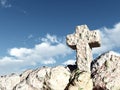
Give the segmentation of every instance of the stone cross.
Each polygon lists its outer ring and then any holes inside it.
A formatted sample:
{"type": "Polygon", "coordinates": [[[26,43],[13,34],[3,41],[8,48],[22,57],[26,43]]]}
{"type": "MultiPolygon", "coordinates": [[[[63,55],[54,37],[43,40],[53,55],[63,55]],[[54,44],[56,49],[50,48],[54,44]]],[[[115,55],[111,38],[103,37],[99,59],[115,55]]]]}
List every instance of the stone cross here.
{"type": "Polygon", "coordinates": [[[72,34],[68,35],[67,36],[67,45],[73,49],[76,50],[77,54],[76,56],[77,62],[77,67],[80,68],[78,69],[82,71],[86,71],[90,72],[90,67],[92,59],[93,61],[92,54],[92,48],[97,47],[99,47],[101,43],[99,31],[95,30],[93,31],[89,31],[88,27],[86,26],[88,25],[80,25],[82,26],[77,26],[76,28],[76,32],[72,34]]]}

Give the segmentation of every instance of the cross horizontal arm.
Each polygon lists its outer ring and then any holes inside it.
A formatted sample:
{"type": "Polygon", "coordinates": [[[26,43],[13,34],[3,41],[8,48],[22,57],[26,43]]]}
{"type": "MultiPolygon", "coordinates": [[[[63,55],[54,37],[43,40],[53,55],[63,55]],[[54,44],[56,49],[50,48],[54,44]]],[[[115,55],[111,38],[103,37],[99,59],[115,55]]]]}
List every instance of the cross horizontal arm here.
{"type": "Polygon", "coordinates": [[[67,45],[73,49],[75,50],[76,48],[77,40],[77,36],[76,38],[75,34],[69,34],[68,36],[67,34],[66,41],[67,45]]]}
{"type": "Polygon", "coordinates": [[[88,42],[91,48],[98,47],[100,47],[101,44],[100,33],[98,30],[93,30],[95,31],[90,31],[89,39],[88,42]]]}

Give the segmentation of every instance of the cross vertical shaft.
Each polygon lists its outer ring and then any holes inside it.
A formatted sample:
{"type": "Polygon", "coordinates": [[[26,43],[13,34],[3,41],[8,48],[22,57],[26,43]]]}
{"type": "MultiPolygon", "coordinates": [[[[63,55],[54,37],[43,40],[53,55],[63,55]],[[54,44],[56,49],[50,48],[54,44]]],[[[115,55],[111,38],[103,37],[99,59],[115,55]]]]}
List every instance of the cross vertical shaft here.
{"type": "Polygon", "coordinates": [[[86,26],[88,25],[80,25],[82,26],[77,26],[76,28],[76,32],[72,34],[68,35],[67,36],[67,45],[73,49],[76,50],[77,54],[76,56],[77,62],[77,67],[80,69],[78,70],[90,72],[90,68],[91,62],[93,58],[92,57],[92,48],[97,47],[101,46],[100,45],[100,38],[99,31],[95,30],[93,31],[89,31],[88,27],[86,26]]]}

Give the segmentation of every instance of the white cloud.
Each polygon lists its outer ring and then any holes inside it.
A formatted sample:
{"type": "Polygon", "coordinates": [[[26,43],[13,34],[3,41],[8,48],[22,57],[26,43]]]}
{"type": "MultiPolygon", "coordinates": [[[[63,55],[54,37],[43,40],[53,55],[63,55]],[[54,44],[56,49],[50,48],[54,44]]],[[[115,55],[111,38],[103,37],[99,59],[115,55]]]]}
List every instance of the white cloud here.
{"type": "Polygon", "coordinates": [[[16,59],[12,57],[4,56],[6,57],[1,58],[0,61],[0,75],[5,74],[12,73],[13,72],[20,72],[21,70],[20,69],[20,65],[21,67],[24,63],[25,64],[23,60],[16,59]],[[18,70],[19,70],[20,71],[18,71],[18,70]]]}
{"type": "Polygon", "coordinates": [[[62,64],[67,65],[74,65],[76,61],[76,60],[71,59],[66,61],[62,64]]]}
{"type": "Polygon", "coordinates": [[[116,23],[118,24],[115,24],[113,28],[108,28],[106,27],[99,29],[101,34],[101,39],[102,43],[100,48],[97,48],[93,49],[93,54],[100,54],[107,51],[113,50],[117,48],[120,48],[120,40],[119,42],[120,36],[120,23],[116,23]]]}
{"type": "Polygon", "coordinates": [[[52,64],[56,63],[56,61],[58,58],[58,56],[60,61],[60,58],[71,53],[71,50],[67,47],[65,43],[59,42],[58,38],[54,35],[53,38],[51,35],[47,34],[48,37],[49,35],[49,38],[47,37],[43,39],[51,39],[48,41],[43,41],[39,44],[37,44],[32,48],[27,48],[23,47],[19,48],[11,48],[8,52],[9,56],[6,56],[2,58],[0,58],[0,73],[2,74],[10,72],[13,72],[20,71],[28,66],[34,66],[43,64],[47,65],[48,64],[52,64]],[[56,39],[53,39],[54,38],[56,39]],[[53,44],[54,43],[56,44],[53,44]]]}
{"type": "Polygon", "coordinates": [[[11,56],[20,57],[18,58],[23,57],[29,55],[32,53],[32,49],[22,48],[13,48],[9,50],[9,53],[11,56]]]}
{"type": "Polygon", "coordinates": [[[0,6],[4,8],[9,8],[13,6],[9,3],[9,0],[0,0],[0,6]]]}

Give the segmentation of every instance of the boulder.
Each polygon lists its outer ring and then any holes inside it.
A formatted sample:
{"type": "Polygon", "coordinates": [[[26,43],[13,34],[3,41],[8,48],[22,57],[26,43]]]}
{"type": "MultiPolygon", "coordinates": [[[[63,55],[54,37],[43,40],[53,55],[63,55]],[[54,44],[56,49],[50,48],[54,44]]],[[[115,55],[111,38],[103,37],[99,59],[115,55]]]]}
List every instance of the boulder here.
{"type": "Polygon", "coordinates": [[[100,56],[95,60],[93,61],[91,67],[92,65],[91,69],[92,67],[92,77],[94,86],[94,90],[120,90],[120,86],[119,84],[120,78],[120,74],[119,76],[120,72],[120,54],[116,53],[112,51],[108,51],[110,52],[105,53],[100,56]]]}
{"type": "Polygon", "coordinates": [[[0,90],[13,90],[13,89],[16,85],[17,84],[20,82],[20,76],[16,74],[12,74],[10,75],[0,76],[0,90]]]}
{"type": "Polygon", "coordinates": [[[67,86],[69,82],[70,76],[71,74],[69,70],[63,66],[58,66],[53,68],[47,67],[45,67],[39,68],[35,70],[28,70],[19,75],[14,74],[3,76],[0,77],[0,90],[64,90],[67,86]]]}
{"type": "Polygon", "coordinates": [[[70,81],[66,90],[92,90],[93,88],[93,83],[91,78],[90,73],[86,72],[82,72],[78,69],[77,69],[75,70],[74,70],[71,76],[70,81]]]}

